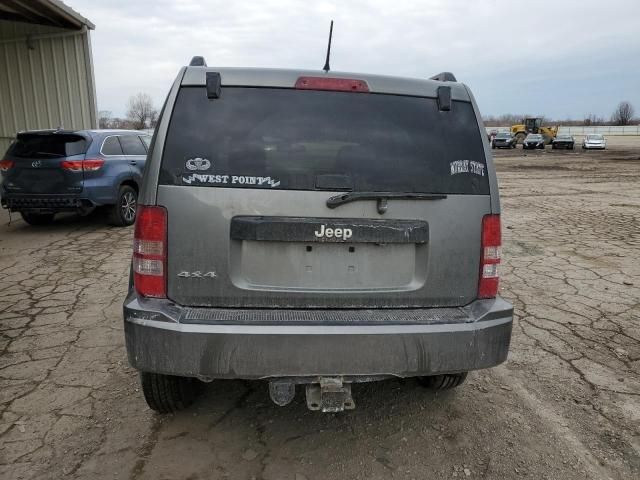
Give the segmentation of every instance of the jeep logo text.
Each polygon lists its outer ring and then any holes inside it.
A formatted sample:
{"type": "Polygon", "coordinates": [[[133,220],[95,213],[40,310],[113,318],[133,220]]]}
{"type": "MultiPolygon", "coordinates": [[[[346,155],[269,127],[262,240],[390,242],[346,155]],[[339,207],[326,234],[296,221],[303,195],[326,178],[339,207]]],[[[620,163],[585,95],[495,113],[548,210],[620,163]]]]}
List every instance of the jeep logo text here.
{"type": "Polygon", "coordinates": [[[352,237],[352,230],[348,228],[328,228],[324,225],[321,225],[319,230],[314,231],[315,236],[319,238],[338,238],[344,240],[346,240],[352,237]]]}

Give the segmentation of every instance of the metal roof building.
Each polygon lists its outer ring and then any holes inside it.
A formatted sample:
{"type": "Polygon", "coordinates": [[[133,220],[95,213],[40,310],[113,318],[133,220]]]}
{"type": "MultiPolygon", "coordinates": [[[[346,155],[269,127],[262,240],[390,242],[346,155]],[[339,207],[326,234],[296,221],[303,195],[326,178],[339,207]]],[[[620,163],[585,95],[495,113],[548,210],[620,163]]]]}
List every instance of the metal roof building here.
{"type": "Polygon", "coordinates": [[[97,120],[95,88],[89,30],[96,28],[92,23],[59,0],[0,0],[0,156],[4,153],[17,132],[22,130],[64,127],[66,129],[97,128],[97,120]]]}

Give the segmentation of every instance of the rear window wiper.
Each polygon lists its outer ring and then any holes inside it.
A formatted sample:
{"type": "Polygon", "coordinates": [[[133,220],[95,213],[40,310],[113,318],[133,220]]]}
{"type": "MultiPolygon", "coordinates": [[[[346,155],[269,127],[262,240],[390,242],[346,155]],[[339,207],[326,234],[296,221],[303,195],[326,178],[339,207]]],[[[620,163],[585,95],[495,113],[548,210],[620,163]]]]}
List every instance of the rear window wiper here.
{"type": "Polygon", "coordinates": [[[419,193],[409,192],[349,192],[330,197],[326,202],[327,207],[333,209],[341,205],[355,201],[364,200],[377,200],[378,204],[378,212],[381,214],[387,210],[387,201],[390,199],[405,199],[428,200],[439,200],[448,198],[446,194],[419,193]]]}

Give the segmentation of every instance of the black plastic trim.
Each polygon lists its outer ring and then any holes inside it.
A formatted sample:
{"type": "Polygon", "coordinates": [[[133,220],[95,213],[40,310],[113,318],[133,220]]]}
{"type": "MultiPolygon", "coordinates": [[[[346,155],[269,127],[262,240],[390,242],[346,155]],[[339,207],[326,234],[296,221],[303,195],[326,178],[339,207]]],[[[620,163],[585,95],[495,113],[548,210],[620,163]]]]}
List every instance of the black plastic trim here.
{"type": "Polygon", "coordinates": [[[206,72],[206,81],[207,97],[210,99],[215,98],[219,98],[221,93],[221,77],[219,72],[206,72]]]}
{"type": "Polygon", "coordinates": [[[207,65],[206,61],[203,56],[193,56],[189,64],[189,66],[196,66],[207,67],[207,65]]]}
{"type": "Polygon", "coordinates": [[[451,87],[447,86],[440,86],[437,90],[438,97],[437,98],[438,106],[440,111],[450,111],[452,106],[452,100],[451,87]]]}
{"type": "Polygon", "coordinates": [[[449,72],[442,72],[438,74],[431,77],[429,78],[432,80],[440,81],[445,82],[457,82],[457,80],[453,73],[449,72]]]}
{"type": "Polygon", "coordinates": [[[235,216],[231,222],[231,238],[235,240],[304,242],[371,243],[413,243],[420,244],[428,242],[429,234],[428,224],[424,221],[404,220],[359,219],[339,218],[285,217],[245,216],[235,216]],[[327,235],[327,229],[331,229],[331,235],[327,235]],[[345,234],[345,230],[350,230],[350,235],[345,234]],[[315,232],[326,233],[320,236],[315,232]]]}

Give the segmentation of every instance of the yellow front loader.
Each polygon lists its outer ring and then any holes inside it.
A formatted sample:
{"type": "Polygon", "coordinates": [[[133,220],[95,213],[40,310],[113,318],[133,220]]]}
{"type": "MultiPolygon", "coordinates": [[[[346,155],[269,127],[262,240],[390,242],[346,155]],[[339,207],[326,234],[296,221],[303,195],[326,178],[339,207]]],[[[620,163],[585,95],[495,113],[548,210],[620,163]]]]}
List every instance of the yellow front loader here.
{"type": "Polygon", "coordinates": [[[545,144],[551,143],[558,133],[558,126],[550,127],[546,126],[542,126],[542,118],[536,118],[533,117],[529,118],[525,118],[523,124],[511,125],[511,134],[517,139],[517,143],[521,145],[528,133],[542,134],[545,139],[545,144]]]}

